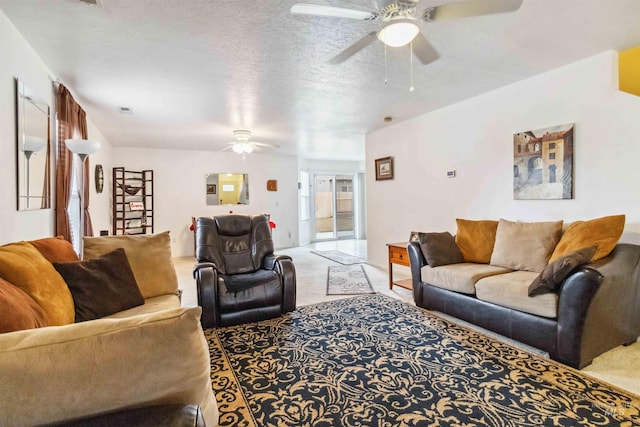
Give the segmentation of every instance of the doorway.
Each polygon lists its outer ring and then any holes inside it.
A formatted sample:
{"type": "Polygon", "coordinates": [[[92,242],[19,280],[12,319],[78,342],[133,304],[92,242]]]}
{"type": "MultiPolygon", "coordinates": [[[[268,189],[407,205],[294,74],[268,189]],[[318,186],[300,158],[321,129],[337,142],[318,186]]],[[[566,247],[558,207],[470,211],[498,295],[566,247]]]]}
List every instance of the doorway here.
{"type": "Polygon", "coordinates": [[[355,221],[355,180],[353,175],[315,174],[313,181],[314,223],[314,241],[327,240],[343,238],[354,238],[356,226],[355,221]]]}

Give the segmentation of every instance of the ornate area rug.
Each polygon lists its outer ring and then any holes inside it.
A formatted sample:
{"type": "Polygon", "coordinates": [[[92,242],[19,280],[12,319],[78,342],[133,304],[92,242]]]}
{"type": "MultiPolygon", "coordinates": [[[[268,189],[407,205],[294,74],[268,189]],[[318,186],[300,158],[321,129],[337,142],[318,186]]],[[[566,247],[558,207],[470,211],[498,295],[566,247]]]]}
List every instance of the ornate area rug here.
{"type": "Polygon", "coordinates": [[[621,390],[557,363],[537,357],[474,331],[459,326],[415,307],[379,294],[374,294],[303,307],[290,314],[269,321],[204,331],[210,345],[212,383],[218,404],[221,426],[509,426],[640,425],[640,397],[621,390]]]}
{"type": "Polygon", "coordinates": [[[374,293],[373,289],[365,272],[362,265],[347,265],[345,266],[329,266],[328,269],[326,295],[352,295],[374,293]]]}
{"type": "Polygon", "coordinates": [[[340,251],[332,250],[326,251],[312,251],[310,252],[341,264],[346,265],[365,263],[366,261],[362,258],[345,253],[340,251]]]}

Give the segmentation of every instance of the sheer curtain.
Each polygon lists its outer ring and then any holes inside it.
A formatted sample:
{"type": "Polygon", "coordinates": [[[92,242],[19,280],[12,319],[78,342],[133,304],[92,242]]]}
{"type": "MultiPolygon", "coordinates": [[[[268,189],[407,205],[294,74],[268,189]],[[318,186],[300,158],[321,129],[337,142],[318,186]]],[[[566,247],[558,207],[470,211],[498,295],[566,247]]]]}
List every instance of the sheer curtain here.
{"type": "Polygon", "coordinates": [[[80,166],[76,164],[73,154],[67,149],[64,141],[67,139],[78,138],[86,139],[88,135],[85,111],[78,105],[69,91],[64,85],[59,83],[57,93],[57,150],[56,173],[56,235],[61,235],[70,242],[79,242],[82,236],[89,236],[93,235],[92,225],[88,209],[89,203],[89,187],[88,183],[89,171],[89,158],[84,164],[84,203],[85,225],[84,230],[80,230],[78,218],[79,212],[76,208],[74,213],[74,205],[79,204],[77,178],[80,174],[76,173],[80,166]]]}

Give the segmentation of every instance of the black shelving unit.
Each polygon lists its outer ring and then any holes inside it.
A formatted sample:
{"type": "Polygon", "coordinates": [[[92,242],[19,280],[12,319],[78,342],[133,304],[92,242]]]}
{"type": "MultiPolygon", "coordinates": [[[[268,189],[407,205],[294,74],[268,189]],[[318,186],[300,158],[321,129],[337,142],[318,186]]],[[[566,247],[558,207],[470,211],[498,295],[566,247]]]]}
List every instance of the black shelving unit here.
{"type": "Polygon", "coordinates": [[[131,235],[154,234],[154,203],[153,170],[129,171],[122,167],[115,167],[112,171],[113,194],[112,235],[131,235]]]}

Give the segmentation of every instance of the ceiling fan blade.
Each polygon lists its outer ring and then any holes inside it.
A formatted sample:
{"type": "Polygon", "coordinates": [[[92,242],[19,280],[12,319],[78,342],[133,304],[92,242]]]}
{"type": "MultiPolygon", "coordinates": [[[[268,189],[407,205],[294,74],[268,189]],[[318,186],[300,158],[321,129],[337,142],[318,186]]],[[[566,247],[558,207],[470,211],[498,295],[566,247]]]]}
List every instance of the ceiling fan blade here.
{"type": "Polygon", "coordinates": [[[365,36],[328,61],[332,65],[340,64],[348,59],[356,53],[366,47],[370,44],[377,39],[377,33],[374,31],[365,36]]]}
{"type": "Polygon", "coordinates": [[[436,60],[440,57],[439,53],[436,50],[420,32],[412,42],[412,46],[413,52],[423,65],[430,63],[436,60]]]}
{"type": "Polygon", "coordinates": [[[378,16],[376,13],[372,12],[323,5],[303,3],[296,3],[291,8],[289,12],[293,14],[308,15],[354,19],[359,20],[375,20],[378,16]]]}
{"type": "Polygon", "coordinates": [[[280,148],[280,146],[276,144],[263,143],[261,142],[250,141],[249,143],[257,147],[263,147],[276,148],[280,148]]]}
{"type": "Polygon", "coordinates": [[[512,12],[518,10],[524,0],[468,0],[462,2],[446,4],[426,9],[424,12],[422,19],[428,22],[445,20],[469,17],[494,14],[512,12]]]}

